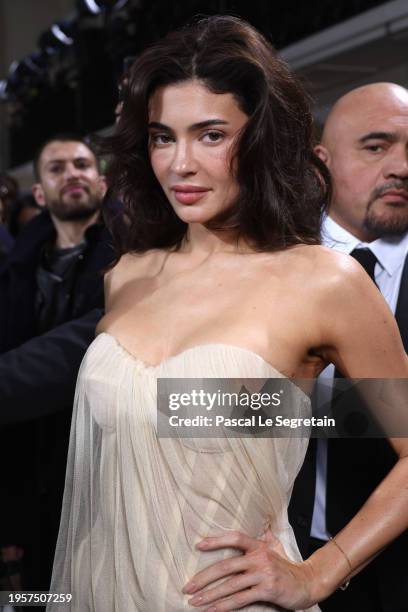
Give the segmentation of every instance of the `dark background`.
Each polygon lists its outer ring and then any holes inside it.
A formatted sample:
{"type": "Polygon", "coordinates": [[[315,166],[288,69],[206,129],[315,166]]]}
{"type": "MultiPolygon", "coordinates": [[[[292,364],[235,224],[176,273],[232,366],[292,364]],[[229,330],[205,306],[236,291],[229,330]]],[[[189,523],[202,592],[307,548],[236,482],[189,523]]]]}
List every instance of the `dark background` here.
{"type": "Polygon", "coordinates": [[[186,22],[196,15],[231,14],[243,17],[264,33],[278,50],[367,10],[383,4],[383,0],[276,0],[269,2],[265,0],[179,0],[175,2],[136,0],[71,0],[71,12],[64,18],[38,34],[37,44],[26,57],[18,58],[0,84],[0,98],[3,108],[3,137],[8,142],[2,165],[8,167],[18,166],[31,159],[38,145],[46,138],[56,132],[71,131],[86,134],[100,130],[112,124],[117,97],[117,84],[123,70],[123,62],[126,57],[137,55],[146,45],[186,22]]]}

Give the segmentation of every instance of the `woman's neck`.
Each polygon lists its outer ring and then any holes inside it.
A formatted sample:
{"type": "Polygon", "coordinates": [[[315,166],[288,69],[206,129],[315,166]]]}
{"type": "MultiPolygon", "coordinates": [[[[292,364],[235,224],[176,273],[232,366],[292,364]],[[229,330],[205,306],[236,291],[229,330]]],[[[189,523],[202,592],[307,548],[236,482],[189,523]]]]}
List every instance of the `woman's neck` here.
{"type": "Polygon", "coordinates": [[[219,252],[237,252],[252,251],[245,240],[239,237],[236,232],[225,230],[226,231],[209,229],[201,224],[196,223],[189,225],[187,232],[180,250],[180,252],[198,257],[205,257],[210,256],[219,252]]]}

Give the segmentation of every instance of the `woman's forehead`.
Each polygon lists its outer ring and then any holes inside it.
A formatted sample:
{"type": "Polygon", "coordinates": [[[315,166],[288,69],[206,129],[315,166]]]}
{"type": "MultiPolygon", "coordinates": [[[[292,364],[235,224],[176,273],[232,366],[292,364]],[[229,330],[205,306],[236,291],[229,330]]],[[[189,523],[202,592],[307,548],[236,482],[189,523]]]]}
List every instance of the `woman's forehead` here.
{"type": "Polygon", "coordinates": [[[149,100],[149,122],[159,122],[169,126],[190,125],[211,118],[218,118],[233,122],[247,117],[240,109],[232,93],[226,93],[220,94],[212,92],[201,82],[197,80],[190,80],[164,86],[156,90],[149,100]]]}

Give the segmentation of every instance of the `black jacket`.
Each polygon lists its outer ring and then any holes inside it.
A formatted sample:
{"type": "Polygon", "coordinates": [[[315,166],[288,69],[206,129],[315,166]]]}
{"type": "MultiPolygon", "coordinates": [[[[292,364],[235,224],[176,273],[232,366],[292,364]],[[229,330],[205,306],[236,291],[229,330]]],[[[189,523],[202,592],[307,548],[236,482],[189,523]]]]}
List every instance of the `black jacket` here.
{"type": "Polygon", "coordinates": [[[8,253],[9,253],[13,246],[14,242],[13,238],[10,235],[4,226],[0,223],[0,265],[3,265],[7,258],[8,253]]]}
{"type": "MultiPolygon", "coordinates": [[[[35,336],[35,302],[37,289],[36,272],[44,245],[56,238],[55,229],[49,214],[45,211],[30,222],[19,236],[7,262],[0,272],[0,353],[13,349],[35,336]]],[[[106,229],[100,224],[95,224],[86,231],[87,246],[77,271],[69,320],[80,318],[95,308],[103,308],[103,271],[113,259],[113,254],[106,229]]]]}
{"type": "Polygon", "coordinates": [[[96,326],[103,314],[103,309],[95,309],[84,315],[57,327],[44,334],[32,338],[18,347],[0,355],[0,425],[9,424],[32,420],[58,412],[65,411],[71,414],[77,374],[84,354],[94,338],[96,326]]]}

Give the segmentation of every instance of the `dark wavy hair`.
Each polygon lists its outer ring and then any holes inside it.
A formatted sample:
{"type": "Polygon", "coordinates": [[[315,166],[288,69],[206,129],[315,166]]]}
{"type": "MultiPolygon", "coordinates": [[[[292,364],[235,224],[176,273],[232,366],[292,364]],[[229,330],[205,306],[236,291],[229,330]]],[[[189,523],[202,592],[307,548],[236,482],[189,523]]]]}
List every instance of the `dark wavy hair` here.
{"type": "Polygon", "coordinates": [[[214,93],[231,93],[248,119],[237,140],[233,154],[235,175],[239,188],[238,196],[229,209],[206,225],[213,228],[234,230],[238,237],[246,239],[256,250],[270,251],[298,244],[318,244],[322,213],[330,197],[331,187],[329,174],[326,167],[313,151],[313,123],[308,98],[302,86],[264,37],[248,23],[231,16],[214,16],[203,19],[170,34],[144,51],[131,67],[121,115],[114,134],[108,141],[108,151],[112,156],[108,179],[111,197],[121,199],[123,222],[111,224],[118,257],[129,251],[142,252],[152,248],[180,247],[188,226],[177,217],[153,173],[148,154],[148,105],[150,97],[159,87],[196,79],[214,93]]]}

